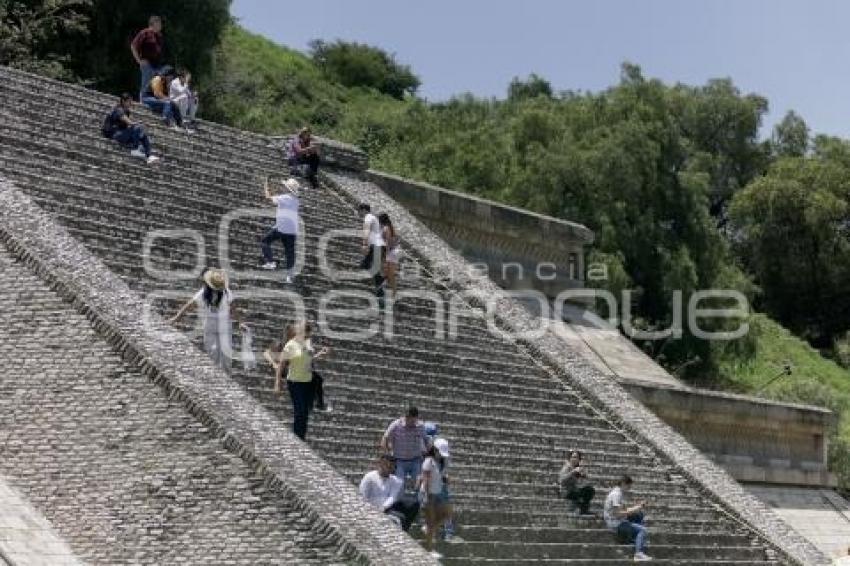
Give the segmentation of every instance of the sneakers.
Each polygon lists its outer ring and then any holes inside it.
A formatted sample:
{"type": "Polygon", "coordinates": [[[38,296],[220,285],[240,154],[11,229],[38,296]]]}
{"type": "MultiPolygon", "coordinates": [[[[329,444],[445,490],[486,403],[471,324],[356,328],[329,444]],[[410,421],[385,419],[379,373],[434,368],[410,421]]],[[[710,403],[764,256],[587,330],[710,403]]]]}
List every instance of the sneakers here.
{"type": "Polygon", "coordinates": [[[135,158],[146,159],[147,155],[146,157],[145,152],[137,148],[130,151],[130,156],[135,158]]]}
{"type": "Polygon", "coordinates": [[[436,551],[431,551],[428,555],[434,559],[439,560],[443,558],[443,555],[436,551]]]}
{"type": "Polygon", "coordinates": [[[153,164],[158,162],[162,159],[156,156],[152,155],[148,157],[147,156],[146,163],[149,164],[153,164]]]}
{"type": "Polygon", "coordinates": [[[637,552],[634,556],[634,561],[637,562],[649,561],[653,560],[651,557],[642,552],[637,552]]]}
{"type": "Polygon", "coordinates": [[[189,135],[191,135],[195,133],[195,130],[189,127],[185,127],[184,130],[185,133],[189,135]]]}
{"type": "Polygon", "coordinates": [[[293,283],[293,280],[291,275],[287,275],[285,278],[285,284],[289,284],[288,285],[293,283]]]}
{"type": "Polygon", "coordinates": [[[276,269],[277,265],[275,262],[265,262],[261,267],[262,269],[267,270],[272,270],[276,269]]]}
{"type": "Polygon", "coordinates": [[[326,413],[330,413],[333,410],[331,405],[329,404],[324,404],[315,407],[315,411],[326,413]]]}

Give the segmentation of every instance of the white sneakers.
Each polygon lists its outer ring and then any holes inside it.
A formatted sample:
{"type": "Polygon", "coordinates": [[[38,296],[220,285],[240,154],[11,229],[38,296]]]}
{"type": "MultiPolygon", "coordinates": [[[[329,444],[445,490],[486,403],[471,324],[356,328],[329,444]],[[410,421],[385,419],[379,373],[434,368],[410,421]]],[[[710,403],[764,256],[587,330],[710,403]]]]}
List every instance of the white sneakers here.
{"type": "Polygon", "coordinates": [[[431,557],[437,560],[439,560],[443,558],[443,555],[438,552],[434,551],[432,551],[429,553],[430,557],[431,557]]]}
{"type": "Polygon", "coordinates": [[[133,158],[145,159],[147,164],[153,164],[159,162],[162,158],[152,155],[147,157],[142,149],[136,148],[131,151],[130,154],[133,158]]]}
{"type": "Polygon", "coordinates": [[[288,284],[292,284],[293,282],[292,276],[291,275],[287,275],[285,279],[285,283],[288,284]]]}
{"type": "Polygon", "coordinates": [[[642,552],[637,552],[634,556],[634,561],[637,562],[649,561],[653,560],[651,557],[642,552]]]}
{"type": "Polygon", "coordinates": [[[267,270],[272,270],[276,269],[277,265],[275,262],[265,262],[261,267],[262,269],[267,270]]]}

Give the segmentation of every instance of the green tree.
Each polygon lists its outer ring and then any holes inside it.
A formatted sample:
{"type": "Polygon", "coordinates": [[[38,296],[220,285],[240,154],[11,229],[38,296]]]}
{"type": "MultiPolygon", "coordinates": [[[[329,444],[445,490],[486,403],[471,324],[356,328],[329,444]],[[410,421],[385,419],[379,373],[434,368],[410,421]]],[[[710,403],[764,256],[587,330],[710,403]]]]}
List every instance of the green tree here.
{"type": "Polygon", "coordinates": [[[321,40],[313,40],[310,45],[311,54],[314,62],[321,69],[333,80],[347,87],[361,87],[370,88],[397,99],[402,99],[407,95],[414,95],[421,83],[420,79],[411,70],[409,66],[398,63],[394,56],[378,48],[359,43],[339,40],[332,43],[327,43],[321,40]]]}
{"type": "Polygon", "coordinates": [[[536,74],[532,73],[527,79],[523,80],[517,77],[512,80],[508,88],[508,99],[513,101],[542,96],[548,98],[552,98],[553,92],[551,85],[548,81],[536,74]]]}
{"type": "Polygon", "coordinates": [[[90,33],[86,41],[78,43],[72,54],[76,73],[101,90],[116,92],[138,89],[139,76],[138,69],[129,50],[129,44],[137,32],[146,26],[150,15],[161,15],[164,24],[165,50],[165,61],[174,65],[186,67],[192,72],[196,82],[203,84],[212,70],[212,56],[224,30],[231,20],[229,13],[230,0],[181,0],[177,2],[166,0],[94,0],[90,24],[90,33]]]}
{"type": "Polygon", "coordinates": [[[763,306],[769,313],[819,347],[830,348],[835,337],[843,330],[850,328],[850,299],[846,291],[850,282],[850,147],[846,142],[822,138],[816,141],[813,157],[781,158],[764,177],[757,179],[736,196],[731,209],[738,245],[763,292],[763,306]]]}
{"type": "Polygon", "coordinates": [[[789,110],[786,114],[781,122],[777,124],[774,128],[772,139],[774,149],[777,155],[784,157],[801,157],[805,155],[809,146],[809,129],[805,121],[797,114],[793,110],[789,110]]]}
{"type": "Polygon", "coordinates": [[[73,71],[68,68],[71,58],[68,53],[73,41],[78,41],[88,33],[88,28],[91,0],[0,0],[0,64],[12,66],[51,77],[67,79],[74,77],[73,71]]]}

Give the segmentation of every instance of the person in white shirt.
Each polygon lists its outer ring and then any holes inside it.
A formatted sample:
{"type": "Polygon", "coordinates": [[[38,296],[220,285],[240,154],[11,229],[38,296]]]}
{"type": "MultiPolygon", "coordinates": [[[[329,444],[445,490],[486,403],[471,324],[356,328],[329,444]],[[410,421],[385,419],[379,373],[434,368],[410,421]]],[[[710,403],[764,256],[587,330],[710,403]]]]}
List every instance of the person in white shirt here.
{"type": "Polygon", "coordinates": [[[635,552],[633,561],[648,561],[653,559],[645,554],[647,534],[647,528],[643,525],[645,504],[641,502],[631,506],[627,503],[633,481],[631,477],[625,475],[618,481],[618,485],[609,492],[604,503],[603,517],[607,527],[616,533],[618,538],[629,543],[634,542],[635,552]]]}
{"type": "Polygon", "coordinates": [[[298,195],[300,186],[297,180],[290,178],[282,183],[283,193],[279,195],[273,195],[270,189],[269,181],[267,177],[264,184],[264,196],[277,206],[276,223],[262,239],[262,252],[264,260],[263,269],[274,270],[277,266],[273,259],[271,244],[277,240],[281,240],[284,247],[285,256],[286,284],[292,283],[293,271],[296,259],[295,246],[300,222],[299,209],[300,203],[298,195]]]}
{"type": "Polygon", "coordinates": [[[247,327],[241,320],[241,315],[233,303],[233,296],[229,288],[227,275],[224,271],[216,269],[206,269],[202,276],[204,286],[168,321],[174,325],[181,320],[186,313],[193,309],[197,309],[202,313],[204,333],[204,349],[218,366],[229,372],[232,366],[233,351],[232,346],[232,332],[231,317],[239,322],[241,331],[246,331],[247,327]]]}
{"type": "Polygon", "coordinates": [[[425,549],[430,552],[433,557],[438,559],[442,556],[433,550],[434,535],[447,518],[446,512],[448,508],[446,496],[443,490],[444,485],[442,469],[443,458],[436,446],[431,444],[426,451],[419,482],[421,498],[423,502],[424,512],[426,522],[425,529],[425,549]]]}
{"type": "Polygon", "coordinates": [[[371,212],[371,206],[367,203],[361,203],[358,209],[363,218],[363,233],[362,250],[364,257],[361,263],[361,269],[367,270],[373,277],[376,295],[380,298],[384,293],[383,287],[384,279],[382,271],[385,258],[386,246],[381,225],[377,216],[371,212]]]}
{"type": "Polygon", "coordinates": [[[395,463],[392,455],[384,454],[378,458],[376,469],[365,474],[360,483],[359,490],[364,500],[378,510],[390,516],[404,531],[408,531],[419,510],[419,505],[417,501],[409,502],[403,496],[403,480],[393,474],[395,463]]]}
{"type": "Polygon", "coordinates": [[[451,496],[449,490],[449,467],[451,458],[450,454],[449,441],[444,437],[439,435],[439,427],[436,423],[430,422],[426,422],[424,426],[425,434],[430,438],[430,444],[436,448],[440,457],[440,466],[443,482],[443,488],[442,493],[444,501],[444,514],[445,518],[441,528],[441,538],[447,542],[461,542],[461,539],[454,537],[455,528],[451,503],[451,496]]]}
{"type": "Polygon", "coordinates": [[[194,123],[198,105],[198,100],[196,94],[190,90],[191,74],[184,69],[179,69],[176,76],[169,85],[169,97],[171,101],[179,110],[184,122],[194,123]]]}

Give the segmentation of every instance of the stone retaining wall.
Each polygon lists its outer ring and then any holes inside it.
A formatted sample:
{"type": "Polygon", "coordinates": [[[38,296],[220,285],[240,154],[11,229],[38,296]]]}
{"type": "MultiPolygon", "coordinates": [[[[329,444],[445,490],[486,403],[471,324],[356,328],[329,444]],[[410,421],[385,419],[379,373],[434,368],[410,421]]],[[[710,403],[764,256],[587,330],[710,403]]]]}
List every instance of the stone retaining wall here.
{"type": "Polygon", "coordinates": [[[836,478],[827,469],[828,433],[835,425],[836,417],[831,411],[816,407],[778,403],[729,394],[679,387],[623,382],[624,387],[665,422],[674,428],[698,448],[724,468],[738,481],[793,485],[836,486],[836,478]]]}
{"type": "Polygon", "coordinates": [[[424,222],[452,247],[472,262],[486,269],[487,275],[502,287],[513,290],[536,290],[553,299],[563,290],[583,287],[585,270],[584,247],[593,243],[594,234],[583,225],[538,214],[455,191],[373,170],[368,170],[362,174],[424,222]]]}

